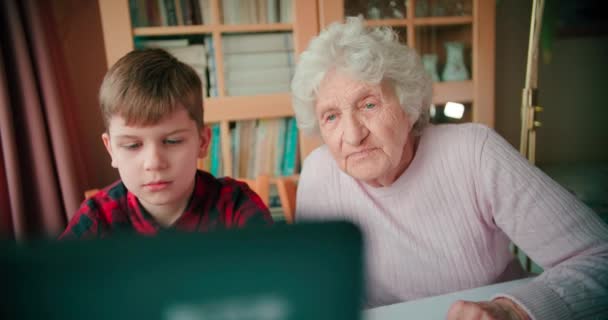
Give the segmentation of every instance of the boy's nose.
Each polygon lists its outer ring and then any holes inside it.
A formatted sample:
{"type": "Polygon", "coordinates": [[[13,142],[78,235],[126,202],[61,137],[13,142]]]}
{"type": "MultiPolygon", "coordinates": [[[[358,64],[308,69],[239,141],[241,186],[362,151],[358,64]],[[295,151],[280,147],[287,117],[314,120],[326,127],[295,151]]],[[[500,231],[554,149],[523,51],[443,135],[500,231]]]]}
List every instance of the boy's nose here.
{"type": "Polygon", "coordinates": [[[158,170],[167,168],[167,163],[166,158],[162,149],[158,147],[150,147],[145,154],[144,165],[144,170],[158,170]]]}

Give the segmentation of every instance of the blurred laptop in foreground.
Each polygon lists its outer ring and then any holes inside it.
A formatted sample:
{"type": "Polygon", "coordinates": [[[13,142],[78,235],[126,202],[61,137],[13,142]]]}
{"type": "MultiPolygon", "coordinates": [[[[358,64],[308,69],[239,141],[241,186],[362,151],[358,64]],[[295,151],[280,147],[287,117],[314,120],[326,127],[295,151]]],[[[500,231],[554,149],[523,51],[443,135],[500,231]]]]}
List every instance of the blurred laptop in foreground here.
{"type": "Polygon", "coordinates": [[[360,319],[362,296],[362,241],[360,232],[353,225],[341,222],[322,224],[307,224],[217,232],[205,234],[165,234],[152,238],[124,236],[101,240],[32,243],[20,246],[5,243],[0,246],[0,272],[4,278],[0,300],[0,319],[155,319],[172,320],[211,319],[216,320],[265,319],[360,319]]]}

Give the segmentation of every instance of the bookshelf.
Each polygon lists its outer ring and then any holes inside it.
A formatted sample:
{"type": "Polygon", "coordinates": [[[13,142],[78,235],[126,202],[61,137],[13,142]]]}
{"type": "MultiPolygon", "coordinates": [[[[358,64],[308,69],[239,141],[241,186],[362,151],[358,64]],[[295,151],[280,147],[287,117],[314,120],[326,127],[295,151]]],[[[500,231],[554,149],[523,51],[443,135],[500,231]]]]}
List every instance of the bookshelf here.
{"type": "MultiPolygon", "coordinates": [[[[432,53],[437,54],[440,67],[446,61],[446,51],[443,44],[448,41],[464,42],[465,52],[465,63],[470,75],[468,79],[460,81],[442,81],[434,83],[433,103],[439,106],[449,101],[460,102],[466,106],[464,121],[479,122],[494,127],[495,27],[495,1],[477,0],[407,0],[403,1],[351,0],[291,0],[291,21],[275,21],[271,23],[224,23],[224,11],[229,5],[251,3],[267,5],[270,0],[199,0],[199,4],[207,1],[207,17],[203,24],[160,26],[133,26],[131,7],[139,3],[154,3],[158,1],[134,0],[104,0],[99,3],[108,66],[112,65],[122,56],[135,48],[135,39],[152,38],[207,37],[213,43],[214,49],[211,55],[215,62],[216,85],[217,95],[204,98],[206,123],[218,125],[220,134],[222,171],[224,175],[233,176],[233,153],[230,136],[235,121],[243,121],[259,119],[274,119],[293,116],[289,91],[246,95],[231,95],[227,84],[223,43],[230,35],[251,35],[273,33],[286,33],[292,36],[292,48],[295,59],[305,49],[310,39],[332,22],[344,20],[345,15],[363,14],[368,26],[391,26],[400,34],[402,41],[422,54],[432,53]],[[458,9],[456,13],[450,11],[448,7],[453,11],[455,5],[458,9]]],[[[299,162],[321,143],[317,138],[299,136],[299,162]]],[[[187,0],[174,0],[176,4],[187,0]]],[[[159,3],[172,0],[160,0],[159,3]]]]}

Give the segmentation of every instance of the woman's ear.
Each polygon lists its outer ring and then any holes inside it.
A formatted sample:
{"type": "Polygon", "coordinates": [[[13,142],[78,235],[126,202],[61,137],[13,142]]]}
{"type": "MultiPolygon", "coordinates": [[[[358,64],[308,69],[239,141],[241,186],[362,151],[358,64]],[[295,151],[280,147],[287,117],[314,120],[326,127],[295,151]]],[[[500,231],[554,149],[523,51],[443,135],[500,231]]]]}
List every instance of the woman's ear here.
{"type": "Polygon", "coordinates": [[[206,157],[208,153],[208,148],[210,143],[211,135],[210,129],[207,125],[199,130],[200,143],[199,148],[199,153],[198,157],[202,159],[206,157]]]}
{"type": "Polygon", "coordinates": [[[111,166],[115,168],[117,168],[117,165],[114,158],[113,154],[113,150],[112,148],[109,134],[106,132],[101,135],[101,136],[103,143],[107,151],[111,158],[111,166]]]}

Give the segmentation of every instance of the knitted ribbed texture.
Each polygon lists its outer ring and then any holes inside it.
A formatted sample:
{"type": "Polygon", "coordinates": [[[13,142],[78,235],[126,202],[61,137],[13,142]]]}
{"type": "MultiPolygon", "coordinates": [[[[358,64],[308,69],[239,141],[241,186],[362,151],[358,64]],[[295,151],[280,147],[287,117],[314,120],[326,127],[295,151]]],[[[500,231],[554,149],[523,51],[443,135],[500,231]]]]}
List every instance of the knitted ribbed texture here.
{"type": "Polygon", "coordinates": [[[318,148],[306,160],[299,180],[296,219],[301,220],[345,219],[360,225],[366,238],[367,298],[369,306],[378,306],[482,286],[522,276],[521,268],[513,264],[513,257],[508,247],[510,239],[547,271],[530,283],[504,294],[523,306],[534,319],[596,319],[608,314],[608,229],[593,212],[555,182],[533,166],[493,130],[477,124],[430,126],[424,132],[413,160],[408,168],[390,187],[374,188],[353,179],[338,168],[325,146],[318,148]]]}

